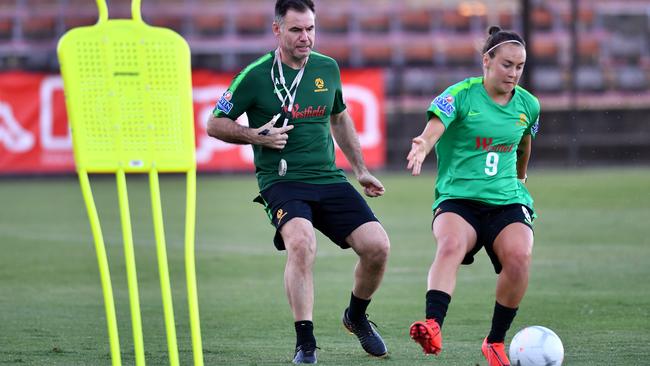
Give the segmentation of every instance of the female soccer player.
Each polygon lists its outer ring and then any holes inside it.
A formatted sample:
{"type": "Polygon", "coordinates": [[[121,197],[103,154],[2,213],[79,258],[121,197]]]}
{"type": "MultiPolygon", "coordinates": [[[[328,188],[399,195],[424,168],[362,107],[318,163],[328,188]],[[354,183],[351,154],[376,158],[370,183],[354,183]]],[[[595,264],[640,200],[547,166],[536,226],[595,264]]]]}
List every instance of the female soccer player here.
{"type": "Polygon", "coordinates": [[[428,122],[423,132],[412,140],[412,147],[407,157],[407,169],[419,176],[424,159],[434,146],[438,162],[438,170],[433,207],[433,234],[437,243],[436,255],[428,274],[428,290],[426,294],[426,319],[411,324],[410,337],[421,345],[425,354],[439,354],[442,349],[441,328],[456,284],[457,270],[461,264],[472,264],[474,255],[484,246],[498,276],[491,330],[482,343],[482,351],[490,366],[509,366],[504,344],[505,335],[513,320],[527,287],[533,240],[532,220],[533,212],[532,199],[524,185],[532,140],[538,128],[539,102],[533,95],[518,85],[526,59],[525,43],[518,34],[492,26],[483,49],[483,77],[469,78],[450,87],[433,100],[427,112],[428,122]]]}

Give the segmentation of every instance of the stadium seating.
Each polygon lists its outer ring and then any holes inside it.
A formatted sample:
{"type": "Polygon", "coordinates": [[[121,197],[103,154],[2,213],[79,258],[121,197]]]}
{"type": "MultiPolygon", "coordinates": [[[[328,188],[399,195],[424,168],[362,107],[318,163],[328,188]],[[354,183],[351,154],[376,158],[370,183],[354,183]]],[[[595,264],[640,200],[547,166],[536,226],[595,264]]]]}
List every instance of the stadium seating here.
{"type": "Polygon", "coordinates": [[[11,38],[14,21],[13,19],[9,18],[0,18],[0,39],[4,40],[8,40],[11,38]]]}
{"type": "Polygon", "coordinates": [[[321,53],[333,58],[336,60],[340,67],[349,67],[351,64],[351,47],[346,43],[341,42],[340,44],[326,43],[323,47],[318,43],[316,46],[316,50],[321,53]]]}
{"type": "Polygon", "coordinates": [[[59,16],[63,11],[62,4],[50,1],[42,0],[25,0],[22,3],[23,9],[28,11],[23,13],[18,19],[18,23],[23,37],[28,41],[38,44],[42,42],[52,41],[62,29],[59,26],[59,16]]]}
{"type": "MultiPolygon", "coordinates": [[[[326,2],[317,2],[317,35],[316,49],[335,58],[342,67],[379,67],[390,71],[396,87],[392,89],[420,95],[426,92],[427,81],[417,82],[413,75],[423,76],[425,69],[438,74],[459,71],[476,75],[481,73],[480,50],[487,26],[496,23],[507,29],[523,30],[518,0],[506,0],[497,2],[404,0],[400,2],[384,0],[361,0],[353,2],[333,0],[326,2]],[[403,80],[413,80],[413,87],[403,85],[403,80]]],[[[570,32],[572,25],[570,3],[562,0],[538,0],[532,2],[532,36],[530,40],[529,57],[534,57],[535,71],[533,88],[542,93],[565,93],[571,68],[571,56],[576,52],[579,68],[575,78],[580,90],[590,93],[609,91],[647,91],[650,77],[650,5],[643,6],[642,2],[596,0],[579,2],[577,25],[579,41],[576,50],[572,50],[570,32]]],[[[174,29],[188,39],[193,52],[193,66],[234,72],[276,43],[270,29],[274,12],[265,0],[142,0],[142,15],[150,24],[174,29]]],[[[0,70],[14,68],[56,70],[57,64],[47,60],[54,52],[58,38],[67,30],[75,27],[94,24],[98,19],[94,1],[82,0],[0,0],[0,70]]],[[[108,0],[110,18],[130,17],[130,0],[108,0]]]]}
{"type": "Polygon", "coordinates": [[[596,37],[588,34],[584,34],[586,35],[581,36],[578,46],[578,64],[585,64],[594,65],[599,63],[602,57],[601,53],[600,42],[596,37]]]}
{"type": "Polygon", "coordinates": [[[470,18],[459,13],[457,9],[448,9],[442,11],[442,22],[441,27],[446,30],[455,32],[460,33],[468,33],[470,29],[470,18]]]}
{"type": "Polygon", "coordinates": [[[426,9],[406,9],[398,17],[400,22],[402,31],[409,33],[416,33],[425,34],[431,31],[435,22],[435,18],[432,13],[432,10],[426,9]]]}
{"type": "Polygon", "coordinates": [[[440,87],[436,88],[437,85],[436,80],[436,72],[431,68],[408,68],[403,74],[401,86],[401,90],[409,95],[419,96],[432,98],[440,87]]]}
{"type": "Polygon", "coordinates": [[[576,80],[576,85],[578,90],[584,92],[600,92],[605,91],[606,87],[605,77],[603,71],[600,67],[596,66],[581,66],[577,69],[576,80]]]}
{"type": "Polygon", "coordinates": [[[444,51],[446,64],[451,67],[469,67],[473,66],[480,70],[479,66],[480,64],[480,48],[475,42],[469,39],[464,40],[453,38],[445,42],[442,48],[444,51]]]}
{"type": "Polygon", "coordinates": [[[551,36],[540,34],[541,35],[536,35],[532,43],[532,56],[534,58],[536,65],[547,66],[558,66],[560,63],[560,45],[557,39],[551,36]]]}
{"type": "Polygon", "coordinates": [[[389,43],[385,42],[374,42],[360,45],[361,57],[363,65],[370,66],[383,66],[391,64],[393,55],[393,49],[389,43]]]}
{"type": "Polygon", "coordinates": [[[362,33],[377,34],[385,34],[389,32],[390,28],[390,18],[389,14],[385,13],[374,13],[370,12],[372,13],[359,14],[358,19],[359,24],[359,28],[362,33]]]}
{"type": "Polygon", "coordinates": [[[193,19],[194,32],[200,37],[215,37],[223,35],[225,31],[226,25],[226,19],[224,15],[218,14],[197,14],[193,19]]]}
{"type": "Polygon", "coordinates": [[[543,93],[557,93],[567,89],[566,77],[561,69],[555,66],[539,66],[534,71],[533,78],[536,91],[543,93]]]}
{"type": "Polygon", "coordinates": [[[331,34],[345,34],[349,31],[350,17],[348,13],[339,12],[333,13],[329,13],[318,14],[316,21],[317,26],[320,33],[331,34]]]}
{"type": "Polygon", "coordinates": [[[532,17],[532,24],[535,31],[543,32],[547,31],[551,31],[553,27],[553,22],[554,16],[551,9],[544,7],[538,6],[533,9],[531,19],[532,17]]]}
{"type": "Polygon", "coordinates": [[[647,74],[638,66],[624,66],[619,69],[615,74],[615,84],[619,90],[623,91],[627,91],[636,92],[647,90],[649,86],[647,74]]]}
{"type": "Polygon", "coordinates": [[[237,35],[246,36],[258,36],[270,31],[272,19],[267,12],[260,11],[255,13],[243,13],[235,15],[235,27],[237,35]]]}
{"type": "Polygon", "coordinates": [[[420,41],[414,41],[401,44],[403,52],[402,55],[406,66],[433,66],[436,54],[441,50],[436,49],[433,40],[427,37],[423,38],[420,38],[420,41]]]}

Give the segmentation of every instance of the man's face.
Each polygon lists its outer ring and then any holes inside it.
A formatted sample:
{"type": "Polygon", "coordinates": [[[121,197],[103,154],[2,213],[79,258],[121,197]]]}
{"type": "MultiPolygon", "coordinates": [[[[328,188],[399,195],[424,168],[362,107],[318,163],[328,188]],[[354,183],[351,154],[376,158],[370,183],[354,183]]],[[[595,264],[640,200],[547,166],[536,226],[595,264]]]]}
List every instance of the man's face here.
{"type": "Polygon", "coordinates": [[[510,94],[518,83],[523,71],[526,58],[526,51],[521,45],[513,43],[508,43],[500,46],[495,50],[495,57],[491,58],[486,54],[483,59],[485,79],[487,83],[491,86],[500,94],[510,94]]]}
{"type": "Polygon", "coordinates": [[[310,10],[300,13],[290,8],[280,23],[273,22],[273,31],[278,39],[281,52],[283,56],[283,61],[290,64],[294,63],[298,65],[289,65],[301,67],[304,59],[308,57],[314,44],[315,32],[315,20],[314,13],[310,10]]]}

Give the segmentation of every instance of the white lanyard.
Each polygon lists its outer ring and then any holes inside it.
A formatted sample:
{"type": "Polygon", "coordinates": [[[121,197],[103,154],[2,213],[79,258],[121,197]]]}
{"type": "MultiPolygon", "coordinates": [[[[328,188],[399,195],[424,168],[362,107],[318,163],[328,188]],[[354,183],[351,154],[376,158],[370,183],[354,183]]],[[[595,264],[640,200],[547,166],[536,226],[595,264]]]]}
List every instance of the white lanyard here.
{"type": "Polygon", "coordinates": [[[308,59],[307,58],[289,88],[287,89],[282,67],[279,47],[275,50],[273,63],[271,69],[271,79],[274,86],[274,92],[282,104],[282,108],[284,108],[288,98],[287,113],[283,122],[283,128],[288,124],[289,116],[292,112],[292,110],[295,100],[296,93],[304,72],[308,59]],[[275,77],[274,68],[277,62],[277,66],[279,75],[279,80],[275,77]],[[281,85],[286,94],[284,97],[276,85],[281,85]],[[292,89],[294,93],[290,93],[292,89]]]}

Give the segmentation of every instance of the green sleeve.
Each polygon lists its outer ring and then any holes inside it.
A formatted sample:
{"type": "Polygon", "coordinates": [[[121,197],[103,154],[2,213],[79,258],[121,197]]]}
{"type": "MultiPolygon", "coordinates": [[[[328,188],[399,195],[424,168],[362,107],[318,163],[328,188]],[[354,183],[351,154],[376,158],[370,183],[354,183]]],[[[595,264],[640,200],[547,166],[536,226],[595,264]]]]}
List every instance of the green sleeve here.
{"type": "Polygon", "coordinates": [[[255,95],[255,89],[250,86],[252,77],[250,73],[246,73],[242,71],[237,75],[234,78],[226,92],[220,97],[213,111],[213,115],[216,117],[224,117],[235,120],[249,108],[253,104],[255,95]]]}
{"type": "Polygon", "coordinates": [[[342,85],[340,73],[340,69],[336,63],[334,63],[335,75],[336,73],[335,79],[337,82],[336,88],[332,110],[331,114],[337,114],[343,112],[346,108],[343,98],[342,91],[342,85]]]}
{"type": "Polygon", "coordinates": [[[531,135],[532,138],[535,138],[539,128],[540,105],[536,97],[532,102],[532,108],[531,117],[528,126],[524,132],[524,135],[531,135]]]}
{"type": "Polygon", "coordinates": [[[458,84],[448,88],[441,94],[434,98],[427,112],[427,120],[429,120],[436,115],[442,122],[446,129],[450,124],[457,120],[461,119],[464,114],[462,109],[463,107],[462,99],[464,96],[464,89],[458,88],[458,84]]]}

